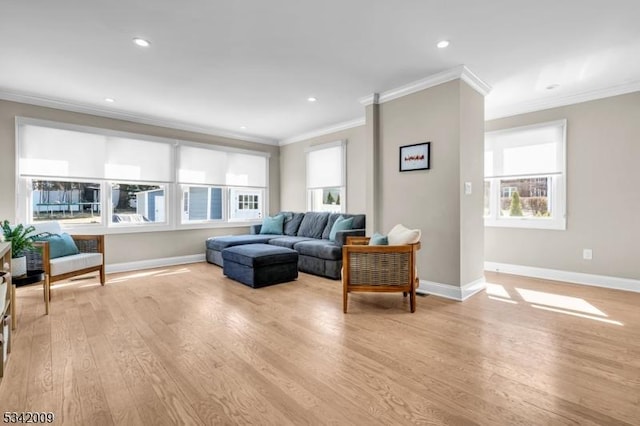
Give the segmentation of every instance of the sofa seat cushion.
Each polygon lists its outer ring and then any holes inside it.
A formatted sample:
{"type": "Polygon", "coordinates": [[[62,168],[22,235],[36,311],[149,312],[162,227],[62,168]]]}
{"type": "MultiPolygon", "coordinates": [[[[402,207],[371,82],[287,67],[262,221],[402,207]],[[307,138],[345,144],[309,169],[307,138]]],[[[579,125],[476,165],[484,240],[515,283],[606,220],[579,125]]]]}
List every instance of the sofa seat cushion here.
{"type": "Polygon", "coordinates": [[[239,235],[215,237],[208,238],[206,242],[206,248],[209,249],[220,251],[228,247],[240,245],[259,243],[267,243],[270,239],[274,238],[274,235],[263,235],[257,234],[255,235],[252,234],[248,235],[239,235]]]}
{"type": "Polygon", "coordinates": [[[297,263],[298,257],[298,253],[294,250],[267,244],[251,244],[247,245],[229,247],[222,251],[222,255],[226,265],[228,261],[254,268],[271,265],[291,263],[297,263]]]}
{"type": "Polygon", "coordinates": [[[61,257],[50,260],[51,275],[56,276],[83,269],[93,267],[101,266],[103,262],[103,257],[101,253],[79,253],[79,254],[61,257]]]}
{"type": "Polygon", "coordinates": [[[291,249],[293,249],[295,244],[304,241],[312,241],[315,239],[306,237],[288,236],[284,236],[280,237],[280,236],[273,238],[273,235],[269,242],[270,245],[274,245],[291,249]]]}
{"type": "Polygon", "coordinates": [[[328,240],[312,240],[310,241],[306,241],[300,242],[294,245],[294,249],[301,255],[305,255],[327,260],[342,260],[342,248],[328,240]]]}

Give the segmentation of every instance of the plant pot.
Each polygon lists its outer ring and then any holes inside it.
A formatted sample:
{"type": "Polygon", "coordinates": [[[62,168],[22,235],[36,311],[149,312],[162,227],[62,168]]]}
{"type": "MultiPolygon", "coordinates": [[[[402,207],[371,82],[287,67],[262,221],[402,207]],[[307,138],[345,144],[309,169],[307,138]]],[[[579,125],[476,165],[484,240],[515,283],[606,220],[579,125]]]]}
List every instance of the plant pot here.
{"type": "Polygon", "coordinates": [[[21,256],[23,257],[13,258],[11,264],[11,272],[14,277],[20,277],[24,275],[26,275],[27,271],[26,262],[26,256],[21,256]]]}

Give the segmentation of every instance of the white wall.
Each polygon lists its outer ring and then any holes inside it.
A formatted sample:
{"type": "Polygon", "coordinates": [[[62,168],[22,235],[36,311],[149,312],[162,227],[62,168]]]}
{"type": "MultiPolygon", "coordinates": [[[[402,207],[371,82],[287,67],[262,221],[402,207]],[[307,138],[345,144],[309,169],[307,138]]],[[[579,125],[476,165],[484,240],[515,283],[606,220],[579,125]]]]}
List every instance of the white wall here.
{"type": "Polygon", "coordinates": [[[634,279],[640,279],[640,243],[640,165],[640,92],[489,121],[485,130],[489,131],[567,118],[567,229],[563,231],[501,228],[485,228],[485,256],[487,261],[634,279]],[[582,260],[583,248],[593,249],[593,260],[582,260]]]}
{"type": "Polygon", "coordinates": [[[283,211],[292,211],[303,212],[307,211],[306,198],[306,158],[305,151],[308,147],[325,143],[341,140],[347,140],[347,149],[346,160],[347,164],[346,213],[365,213],[366,209],[365,198],[365,158],[362,154],[365,147],[365,129],[363,125],[353,128],[286,145],[280,147],[281,197],[281,207],[283,211]]]}
{"type": "Polygon", "coordinates": [[[483,152],[484,98],[460,80],[455,80],[381,104],[379,108],[379,128],[380,142],[378,200],[379,231],[386,233],[396,224],[400,223],[408,227],[422,229],[422,248],[418,253],[418,270],[421,280],[460,287],[483,278],[483,234],[481,189],[483,180],[482,159],[483,152]],[[431,141],[431,169],[399,173],[399,147],[427,141],[431,141]],[[472,182],[477,191],[471,196],[462,196],[463,180],[472,182]]]}

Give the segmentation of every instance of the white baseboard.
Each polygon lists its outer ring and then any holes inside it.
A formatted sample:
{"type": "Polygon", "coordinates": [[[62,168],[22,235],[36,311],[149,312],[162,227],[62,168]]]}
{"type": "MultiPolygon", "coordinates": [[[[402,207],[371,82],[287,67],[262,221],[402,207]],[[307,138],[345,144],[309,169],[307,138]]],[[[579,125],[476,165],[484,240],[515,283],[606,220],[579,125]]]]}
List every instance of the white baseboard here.
{"type": "Polygon", "coordinates": [[[572,283],[635,292],[640,292],[640,280],[582,273],[578,272],[567,271],[510,264],[493,262],[486,261],[484,270],[524,276],[572,283]]]}
{"type": "Polygon", "coordinates": [[[420,284],[416,292],[420,294],[429,294],[458,301],[463,301],[486,288],[486,283],[485,278],[484,277],[467,284],[461,287],[452,285],[423,280],[420,280],[420,284]]]}
{"type": "Polygon", "coordinates": [[[124,272],[161,267],[184,264],[201,262],[205,261],[205,254],[190,255],[174,257],[153,259],[139,261],[111,264],[107,264],[105,268],[105,273],[111,273],[124,272]]]}

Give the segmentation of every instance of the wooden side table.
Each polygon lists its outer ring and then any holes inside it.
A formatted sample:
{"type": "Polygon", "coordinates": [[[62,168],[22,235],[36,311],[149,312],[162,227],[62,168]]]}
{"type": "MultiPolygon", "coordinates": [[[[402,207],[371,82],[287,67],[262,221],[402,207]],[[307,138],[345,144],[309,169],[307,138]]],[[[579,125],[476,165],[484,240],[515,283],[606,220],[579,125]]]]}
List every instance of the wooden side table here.
{"type": "Polygon", "coordinates": [[[0,245],[0,269],[4,269],[5,264],[9,265],[9,271],[4,271],[5,273],[1,278],[6,282],[7,290],[4,302],[4,306],[0,314],[0,378],[4,375],[5,365],[8,360],[8,356],[11,351],[12,338],[11,331],[15,329],[16,324],[15,319],[15,286],[12,282],[10,271],[11,257],[11,244],[2,242],[0,245]],[[11,325],[5,328],[5,318],[11,317],[11,325]],[[5,350],[7,354],[6,359],[4,355],[5,350]]]}

